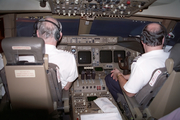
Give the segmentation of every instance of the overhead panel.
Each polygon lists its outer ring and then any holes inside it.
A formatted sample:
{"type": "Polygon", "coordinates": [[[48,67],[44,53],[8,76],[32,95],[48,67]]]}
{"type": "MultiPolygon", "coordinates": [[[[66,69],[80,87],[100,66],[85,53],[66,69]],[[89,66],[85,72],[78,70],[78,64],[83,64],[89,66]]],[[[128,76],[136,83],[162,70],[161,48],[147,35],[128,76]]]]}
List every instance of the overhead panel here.
{"type": "Polygon", "coordinates": [[[140,12],[144,9],[147,9],[152,3],[156,1],[157,0],[48,0],[49,4],[50,4],[51,10],[53,14],[57,14],[66,16],[76,16],[78,15],[82,17],[86,16],[87,17],[92,18],[97,16],[106,17],[129,17],[138,12],[140,12]]]}

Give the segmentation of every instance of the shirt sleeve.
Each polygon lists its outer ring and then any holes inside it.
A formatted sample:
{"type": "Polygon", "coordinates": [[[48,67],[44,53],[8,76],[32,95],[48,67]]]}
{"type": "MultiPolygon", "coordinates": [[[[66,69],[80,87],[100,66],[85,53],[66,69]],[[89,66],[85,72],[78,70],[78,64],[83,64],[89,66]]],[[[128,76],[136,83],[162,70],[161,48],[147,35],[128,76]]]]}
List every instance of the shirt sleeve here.
{"type": "Polygon", "coordinates": [[[74,56],[72,57],[72,61],[71,65],[72,65],[69,70],[70,70],[69,77],[68,75],[67,81],[69,82],[73,82],[78,76],[78,74],[76,62],[74,56]]]}
{"type": "Polygon", "coordinates": [[[144,81],[144,77],[143,74],[144,76],[143,72],[144,72],[138,64],[134,64],[132,67],[131,72],[131,74],[129,79],[124,86],[124,88],[127,92],[135,94],[136,93],[144,86],[144,82],[142,81],[144,81]]]}

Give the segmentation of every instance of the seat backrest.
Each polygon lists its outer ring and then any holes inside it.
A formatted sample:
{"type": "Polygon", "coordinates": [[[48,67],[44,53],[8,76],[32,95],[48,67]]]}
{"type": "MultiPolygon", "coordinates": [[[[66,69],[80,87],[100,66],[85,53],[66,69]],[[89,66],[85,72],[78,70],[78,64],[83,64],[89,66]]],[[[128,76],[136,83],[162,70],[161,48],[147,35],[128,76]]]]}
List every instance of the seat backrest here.
{"type": "Polygon", "coordinates": [[[120,101],[122,106],[123,104],[124,106],[125,112],[125,116],[129,117],[129,118],[133,117],[135,119],[141,119],[145,117],[147,115],[143,113],[143,110],[149,106],[163,85],[165,81],[166,81],[168,76],[167,71],[168,70],[164,67],[165,68],[159,68],[155,70],[154,71],[150,80],[134,97],[129,97],[125,95],[127,94],[122,95],[118,94],[118,101],[120,101]]]}
{"type": "Polygon", "coordinates": [[[12,38],[7,38],[3,39],[2,44],[2,46],[6,60],[4,70],[5,76],[3,75],[3,71],[2,69],[1,74],[6,92],[9,96],[12,108],[13,109],[18,109],[37,110],[46,111],[49,113],[51,112],[58,107],[62,107],[62,100],[60,99],[62,95],[61,90],[62,92],[61,82],[57,80],[57,74],[56,69],[58,68],[57,66],[53,64],[49,64],[49,67],[48,64],[48,55],[45,54],[45,47],[44,40],[39,38],[19,37],[16,37],[12,38]],[[32,61],[28,62],[29,56],[35,61],[32,61]],[[21,61],[22,58],[27,58],[27,61],[21,61]]]}
{"type": "Polygon", "coordinates": [[[150,80],[135,96],[135,98],[138,104],[139,104],[139,108],[140,110],[144,110],[145,108],[149,106],[149,105],[156,95],[163,85],[166,80],[168,76],[167,70],[164,66],[164,68],[159,68],[155,70],[154,71],[150,80]]]}
{"type": "Polygon", "coordinates": [[[58,66],[52,63],[49,63],[48,66],[47,74],[48,80],[50,87],[51,95],[54,102],[55,108],[62,110],[63,109],[62,106],[63,108],[62,101],[62,87],[59,73],[59,69],[58,66]]]}
{"type": "Polygon", "coordinates": [[[165,63],[169,76],[164,84],[154,99],[149,106],[146,111],[152,114],[150,115],[158,119],[168,114],[177,108],[180,107],[180,93],[179,95],[180,87],[180,55],[179,57],[180,49],[180,43],[176,43],[171,50],[169,57],[166,61],[165,63]]]}

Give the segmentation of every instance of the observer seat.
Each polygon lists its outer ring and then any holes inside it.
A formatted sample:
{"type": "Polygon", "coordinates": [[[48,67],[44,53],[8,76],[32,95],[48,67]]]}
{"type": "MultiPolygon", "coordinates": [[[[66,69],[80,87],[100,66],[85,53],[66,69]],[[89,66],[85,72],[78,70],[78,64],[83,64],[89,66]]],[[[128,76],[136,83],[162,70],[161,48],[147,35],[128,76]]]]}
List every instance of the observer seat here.
{"type": "MultiPolygon", "coordinates": [[[[9,97],[11,106],[13,110],[40,110],[47,111],[49,114],[55,110],[63,110],[68,111],[69,107],[68,106],[68,96],[65,102],[66,106],[67,107],[63,106],[63,98],[61,82],[58,76],[58,66],[51,63],[48,64],[48,56],[45,52],[45,47],[44,40],[40,38],[20,37],[16,37],[12,38],[7,38],[3,39],[2,43],[2,47],[4,52],[4,68],[1,72],[1,74],[6,93],[9,97]],[[21,58],[29,58],[26,60],[20,61],[21,58]],[[6,74],[3,77],[3,71],[6,74]]],[[[66,90],[66,95],[68,94],[66,90]]]]}

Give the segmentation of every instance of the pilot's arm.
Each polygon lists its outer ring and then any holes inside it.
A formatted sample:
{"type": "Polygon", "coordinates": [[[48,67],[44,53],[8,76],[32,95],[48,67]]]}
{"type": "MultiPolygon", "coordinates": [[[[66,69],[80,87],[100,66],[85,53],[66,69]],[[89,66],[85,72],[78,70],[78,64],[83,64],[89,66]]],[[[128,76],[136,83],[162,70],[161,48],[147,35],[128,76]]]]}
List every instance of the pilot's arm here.
{"type": "Polygon", "coordinates": [[[132,97],[136,94],[133,93],[130,93],[125,90],[124,87],[124,86],[129,78],[130,75],[123,75],[122,72],[121,74],[119,70],[115,68],[115,69],[111,71],[112,75],[111,73],[111,77],[113,77],[113,79],[117,81],[118,80],[121,88],[125,93],[127,96],[132,97]]]}
{"type": "Polygon", "coordinates": [[[127,92],[124,88],[124,84],[125,85],[127,81],[123,76],[123,74],[122,76],[120,72],[118,75],[118,80],[121,88],[125,93],[128,97],[132,97],[136,94],[132,93],[127,92]]]}
{"type": "Polygon", "coordinates": [[[69,90],[70,86],[71,88],[72,82],[67,82],[66,87],[65,85],[64,90],[69,90]]]}
{"type": "Polygon", "coordinates": [[[78,74],[76,62],[73,54],[70,56],[73,57],[69,59],[71,59],[71,63],[70,61],[71,65],[70,63],[68,67],[71,69],[67,69],[70,71],[68,71],[69,73],[68,77],[66,79],[67,83],[64,87],[63,89],[65,90],[69,90],[69,89],[71,86],[73,81],[74,81],[78,78],[78,74]]]}

